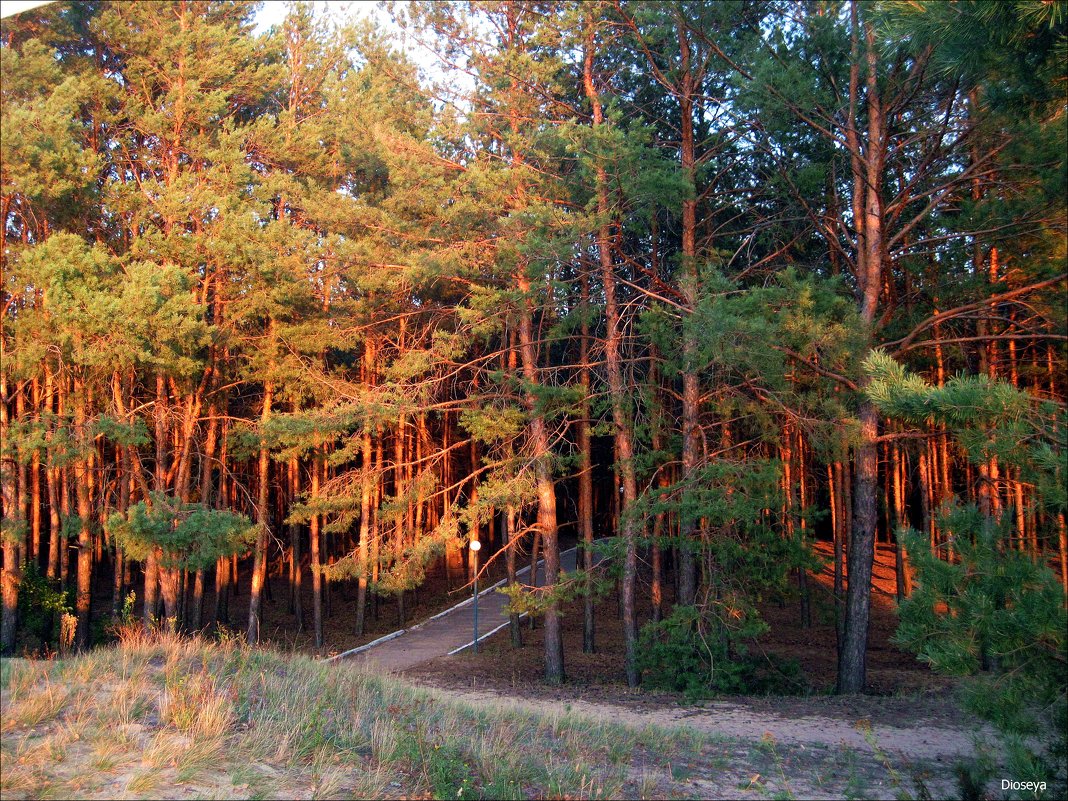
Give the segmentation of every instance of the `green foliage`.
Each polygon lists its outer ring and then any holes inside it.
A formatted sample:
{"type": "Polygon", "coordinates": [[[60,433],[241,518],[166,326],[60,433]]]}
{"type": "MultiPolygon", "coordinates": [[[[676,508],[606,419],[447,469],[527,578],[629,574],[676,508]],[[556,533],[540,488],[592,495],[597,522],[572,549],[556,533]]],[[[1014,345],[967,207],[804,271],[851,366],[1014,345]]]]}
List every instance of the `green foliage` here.
{"type": "Polygon", "coordinates": [[[57,579],[50,579],[41,574],[36,564],[29,562],[23,571],[19,587],[18,606],[18,617],[22,630],[23,641],[30,650],[35,651],[39,647],[53,647],[58,645],[59,633],[58,627],[61,614],[72,614],[74,605],[71,594],[63,589],[61,582],[57,579]]]}
{"type": "Polygon", "coordinates": [[[806,544],[787,538],[768,522],[765,510],[779,507],[781,503],[781,464],[776,460],[754,458],[744,461],[722,459],[705,464],[696,469],[689,478],[667,488],[663,495],[650,493],[639,499],[631,513],[639,517],[665,512],[677,512],[683,519],[701,523],[700,539],[688,545],[705,555],[706,579],[714,586],[722,586],[752,597],[783,587],[791,570],[801,567],[808,569],[818,568],[819,564],[806,544]]]}
{"type": "MultiPolygon", "coordinates": [[[[454,515],[447,515],[434,530],[427,532],[406,545],[399,553],[395,550],[382,556],[378,581],[369,583],[370,590],[384,595],[395,594],[415,588],[425,580],[427,566],[444,552],[449,542],[458,539],[458,518],[454,515]]],[[[368,566],[360,561],[358,552],[352,552],[338,559],[331,565],[322,567],[322,573],[333,579],[352,578],[369,575],[368,566]]]]}
{"type": "Polygon", "coordinates": [[[745,642],[766,631],[766,626],[753,615],[727,623],[712,620],[702,610],[692,606],[677,606],[669,617],[659,622],[645,624],[640,633],[639,668],[643,671],[645,687],[681,692],[693,699],[728,693],[762,694],[800,692],[805,688],[799,664],[762,653],[751,653],[745,642]]]}
{"type": "Polygon", "coordinates": [[[995,456],[1001,463],[1018,467],[1024,480],[1034,485],[1038,500],[1053,514],[1066,508],[1064,456],[1068,449],[1068,413],[1062,405],[1040,399],[1005,382],[991,379],[985,375],[953,377],[940,387],[930,385],[921,377],[908,371],[897,361],[880,351],[873,351],[865,361],[863,367],[870,380],[864,392],[884,414],[918,425],[933,423],[947,427],[953,434],[970,460],[975,464],[995,456]]]}
{"type": "Polygon", "coordinates": [[[514,439],[523,429],[527,423],[525,412],[514,406],[492,407],[488,406],[463,410],[460,416],[460,423],[477,441],[489,444],[514,439]]]}
{"type": "Polygon", "coordinates": [[[942,673],[966,677],[964,697],[969,708],[995,725],[1002,734],[1008,759],[1008,774],[1021,780],[1047,781],[1047,798],[1065,797],[1068,750],[1068,619],[1062,587],[1049,567],[1008,545],[1009,524],[995,525],[983,519],[974,506],[949,509],[940,524],[951,533],[957,561],[945,561],[930,551],[923,536],[912,530],[901,535],[916,571],[915,592],[900,605],[900,626],[894,640],[942,673]]]}
{"type": "MultiPolygon", "coordinates": [[[[954,504],[944,506],[938,526],[950,536],[944,547],[952,547],[956,557],[950,561],[930,549],[924,537],[913,531],[900,533],[916,572],[915,592],[900,605],[900,627],[894,639],[941,672],[966,677],[965,696],[969,708],[998,727],[1003,736],[1012,776],[1047,782],[1049,797],[1062,797],[1066,788],[1065,760],[1068,755],[1068,677],[1068,620],[1062,586],[1047,565],[1011,547],[1009,514],[1000,520],[984,517],[975,506],[954,504]]],[[[996,457],[1001,463],[1015,466],[1034,487],[1038,501],[1055,514],[1064,510],[1065,410],[986,376],[956,376],[940,387],[933,387],[878,350],[863,365],[869,379],[866,394],[885,413],[913,424],[932,423],[948,427],[973,463],[996,457]]]]}
{"type": "MultiPolygon", "coordinates": [[[[694,367],[716,384],[716,410],[725,417],[746,417],[739,431],[776,445],[782,429],[777,409],[785,408],[806,419],[806,435],[819,451],[840,453],[854,436],[855,393],[842,393],[841,383],[813,370],[797,359],[803,359],[848,379],[859,375],[862,355],[868,351],[868,339],[858,320],[855,303],[845,295],[843,285],[837,281],[823,280],[787,269],[773,275],[761,286],[745,287],[712,270],[705,277],[698,307],[682,324],[697,344],[694,367]],[[768,403],[769,393],[778,403],[768,403]]],[[[641,318],[642,331],[664,354],[667,372],[686,369],[678,343],[678,326],[664,310],[655,307],[641,318]]]]}
{"type": "Polygon", "coordinates": [[[504,585],[496,591],[508,598],[507,613],[511,615],[525,614],[532,617],[542,616],[552,604],[563,605],[579,596],[586,590],[583,581],[585,574],[581,571],[571,571],[565,574],[561,574],[556,584],[551,586],[531,586],[518,583],[511,586],[504,585]]]}
{"type": "MultiPolygon", "coordinates": [[[[303,488],[309,456],[330,468],[318,497],[293,498],[268,478],[257,485],[288,507],[290,526],[319,517],[327,552],[354,528],[371,486],[381,592],[401,592],[422,582],[429,562],[500,510],[529,512],[537,467],[571,482],[577,469],[576,419],[589,420],[597,477],[611,464],[612,406],[633,424],[639,484],[651,486],[623,522],[668,516],[661,544],[694,551],[704,595],[694,614],[650,633],[649,645],[674,650],[701,687],[755,684],[742,652],[761,629],[758,602],[787,591],[791,572],[816,566],[801,529],[785,517],[777,448],[801,429],[801,461],[843,461],[859,439],[854,411],[863,394],[898,419],[949,426],[970,458],[1008,464],[1051,514],[1065,510],[1065,411],[982,377],[933,388],[878,353],[860,370],[875,337],[903,337],[934,309],[1063,270],[1065,8],[1059,2],[739,3],[409,3],[401,10],[470,80],[433,87],[389,40],[369,28],[343,28],[296,2],[275,30],[254,32],[255,3],[59,3],[5,22],[0,44],[4,232],[3,370],[19,400],[34,399],[5,432],[4,456],[64,468],[96,450],[95,503],[129,488],[127,470],[155,470],[161,493],[108,520],[111,532],[134,560],[160,549],[166,567],[199,567],[246,547],[254,532],[245,517],[175,502],[176,486],[204,475],[203,499],[216,487],[206,433],[210,431],[231,498],[255,486],[256,457],[266,449],[282,469],[292,459],[303,488]],[[603,265],[615,274],[624,388],[607,392],[603,265]],[[867,326],[856,310],[865,244],[878,245],[886,313],[867,326]],[[882,239],[858,219],[862,161],[878,164],[882,239]],[[680,431],[696,424],[702,463],[669,488],[654,483],[679,465],[680,431]],[[406,529],[412,503],[444,504],[433,532],[406,529]],[[679,421],[679,373],[697,378],[697,407],[679,421]],[[885,154],[868,137],[877,95],[886,118],[885,154]],[[988,278],[973,254],[997,245],[1003,274],[988,278]],[[600,125],[579,76],[603,104],[600,125]]],[[[1040,370],[1042,337],[1065,323],[1060,295],[1046,291],[942,320],[950,359],[971,358],[977,320],[1015,336],[1020,371],[1040,370]]],[[[512,589],[512,609],[534,613],[574,595],[589,577],[579,571],[551,591],[512,589]]],[[[625,543],[601,536],[602,577],[619,570],[625,543]]],[[[372,567],[351,553],[327,568],[335,579],[367,575],[372,567]]],[[[4,542],[25,540],[22,512],[1,522],[4,542]]],[[[807,502],[824,497],[819,473],[807,502]]],[[[73,515],[62,522],[64,538],[80,524],[73,515]]],[[[794,523],[819,513],[793,508],[794,523]]]]}
{"type": "Polygon", "coordinates": [[[421,743],[423,766],[436,799],[458,799],[483,797],[476,791],[472,778],[471,769],[467,763],[462,750],[457,744],[445,738],[439,744],[421,743]]]}
{"type": "Polygon", "coordinates": [[[790,576],[798,569],[811,570],[820,568],[809,544],[796,537],[788,537],[769,523],[764,510],[781,506],[781,464],[774,460],[751,459],[743,462],[721,459],[698,467],[688,480],[668,489],[663,497],[650,494],[640,499],[631,513],[642,516],[671,511],[700,525],[693,541],[677,544],[693,549],[701,566],[705,590],[697,607],[677,608],[669,619],[643,628],[642,667],[649,682],[693,694],[713,692],[766,692],[779,681],[790,684],[794,668],[773,666],[764,655],[749,656],[749,644],[768,630],[756,607],[762,600],[790,592],[790,576]]]}
{"type": "Polygon", "coordinates": [[[29,526],[28,521],[23,518],[11,516],[0,519],[0,542],[7,544],[18,544],[25,541],[26,534],[29,530],[29,526]]]}
{"type": "Polygon", "coordinates": [[[195,570],[208,568],[219,558],[244,551],[254,540],[256,530],[247,517],[225,510],[217,510],[190,503],[183,504],[160,493],[154,493],[150,502],[142,501],[130,507],[126,514],[116,513],[110,516],[107,522],[108,531],[131,559],[146,559],[154,548],[162,550],[161,564],[165,567],[195,570]]]}

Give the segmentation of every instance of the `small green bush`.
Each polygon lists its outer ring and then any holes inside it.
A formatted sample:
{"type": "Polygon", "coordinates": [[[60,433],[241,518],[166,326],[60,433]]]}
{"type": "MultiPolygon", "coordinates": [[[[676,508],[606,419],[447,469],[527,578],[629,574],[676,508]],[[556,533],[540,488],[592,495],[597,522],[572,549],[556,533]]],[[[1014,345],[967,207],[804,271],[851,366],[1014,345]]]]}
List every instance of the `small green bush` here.
{"type": "Polygon", "coordinates": [[[761,620],[750,620],[735,629],[724,626],[694,606],[675,607],[670,616],[659,622],[646,624],[641,631],[639,664],[645,687],[683,692],[688,698],[695,699],[718,694],[795,694],[807,688],[799,663],[764,654],[752,654],[742,640],[760,634],[765,627],[761,620]]]}
{"type": "Polygon", "coordinates": [[[30,652],[50,649],[58,646],[58,621],[62,613],[73,613],[73,599],[70,592],[64,590],[58,579],[51,579],[41,574],[36,564],[29,563],[24,570],[19,588],[18,607],[18,618],[22,631],[23,647],[30,652]]]}

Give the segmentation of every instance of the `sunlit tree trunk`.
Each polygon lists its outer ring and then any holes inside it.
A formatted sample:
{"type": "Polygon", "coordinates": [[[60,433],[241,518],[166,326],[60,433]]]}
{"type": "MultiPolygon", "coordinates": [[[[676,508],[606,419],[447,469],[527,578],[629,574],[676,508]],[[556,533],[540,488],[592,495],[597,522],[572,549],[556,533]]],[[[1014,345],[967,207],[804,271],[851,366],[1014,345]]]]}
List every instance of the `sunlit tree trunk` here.
{"type": "Polygon", "coordinates": [[[90,643],[90,611],[92,580],[92,510],[90,494],[88,454],[83,452],[90,446],[86,405],[88,401],[85,383],[76,377],[73,391],[74,411],[74,422],[77,440],[82,451],[75,459],[74,465],[79,523],[77,571],[77,584],[75,608],[77,620],[75,647],[79,650],[87,649],[90,643]]]}
{"type": "MultiPolygon", "coordinates": [[[[640,678],[637,662],[637,623],[635,607],[635,596],[637,576],[637,523],[632,514],[637,494],[632,430],[626,406],[621,350],[622,336],[619,307],[616,295],[616,279],[612,251],[612,232],[608,221],[610,213],[606,170],[597,163],[595,173],[598,213],[602,221],[596,237],[605,302],[605,362],[611,402],[617,461],[616,466],[622,485],[621,507],[619,512],[620,530],[625,546],[621,593],[625,651],[625,667],[628,683],[632,688],[638,685],[640,678]]],[[[594,32],[591,27],[584,60],[584,88],[592,109],[592,121],[595,128],[604,124],[602,107],[593,76],[594,32]]]]}
{"type": "MultiPolygon", "coordinates": [[[[0,487],[4,528],[2,539],[3,568],[0,577],[2,584],[2,620],[0,624],[0,653],[7,654],[12,651],[15,641],[19,587],[21,580],[21,568],[18,550],[17,530],[9,532],[6,528],[18,526],[22,521],[17,517],[16,488],[16,468],[13,450],[10,446],[9,393],[7,370],[0,366],[0,467],[0,487]]],[[[0,334],[0,362],[3,358],[3,338],[0,334]]]]}
{"type": "Polygon", "coordinates": [[[363,474],[361,485],[361,514],[358,550],[358,579],[355,632],[359,637],[364,633],[368,582],[368,565],[370,541],[373,535],[371,523],[372,511],[373,470],[371,433],[369,424],[365,423],[364,429],[361,435],[361,467],[363,474]]]}
{"type": "MultiPolygon", "coordinates": [[[[521,269],[517,275],[518,288],[524,296],[519,308],[518,333],[523,374],[528,386],[524,393],[524,402],[529,418],[528,428],[531,457],[534,462],[536,489],[538,502],[537,531],[541,538],[545,565],[545,585],[550,594],[554,591],[559,579],[559,551],[557,539],[557,512],[548,433],[532,387],[539,386],[538,368],[532,330],[532,316],[530,308],[530,281],[521,269]]],[[[565,677],[559,601],[553,598],[547,603],[544,614],[544,641],[545,679],[551,684],[560,684],[565,677]]]]}
{"type": "MultiPolygon", "coordinates": [[[[321,546],[321,515],[313,514],[309,521],[309,544],[313,602],[313,628],[315,647],[321,649],[324,643],[323,626],[323,580],[321,546]]],[[[322,457],[320,451],[315,449],[310,467],[310,498],[313,502],[319,498],[320,494],[322,470],[322,457]]]]}
{"type": "MultiPolygon", "coordinates": [[[[160,373],[156,373],[156,387],[155,406],[153,412],[154,424],[155,458],[153,481],[153,490],[157,493],[165,493],[167,468],[166,459],[167,435],[167,398],[165,377],[160,373]]],[[[153,626],[156,620],[160,581],[159,558],[158,548],[151,548],[147,557],[144,570],[143,616],[145,626],[153,626]]]]}
{"type": "MultiPolygon", "coordinates": [[[[260,635],[260,619],[263,588],[266,577],[267,550],[269,538],[269,527],[268,514],[270,467],[269,451],[265,444],[260,445],[258,461],[258,496],[256,506],[256,522],[257,528],[251,580],[249,615],[248,620],[247,639],[250,644],[258,644],[260,635]]],[[[273,382],[267,381],[264,386],[261,415],[260,420],[262,426],[270,416],[274,390],[273,382]]]]}
{"type": "MultiPolygon", "coordinates": [[[[30,474],[30,504],[29,559],[37,571],[40,566],[40,556],[42,528],[41,468],[42,464],[40,448],[34,448],[29,466],[30,474]]],[[[41,420],[42,396],[39,378],[35,376],[32,381],[32,404],[35,422],[40,426],[41,420]]]]}
{"type": "MultiPolygon", "coordinates": [[[[840,694],[862,692],[866,682],[867,643],[877,520],[878,460],[877,441],[879,426],[879,414],[873,403],[865,399],[858,410],[860,440],[855,451],[853,483],[853,516],[848,556],[847,589],[842,645],[839,652],[837,689],[840,694]]],[[[857,278],[861,289],[860,318],[869,328],[873,325],[879,303],[886,250],[883,235],[882,202],[880,192],[886,148],[885,122],[877,78],[877,53],[874,32],[870,24],[865,24],[866,62],[867,141],[864,150],[853,147],[855,171],[864,178],[856,183],[854,205],[860,205],[857,258],[857,278]]],[[[860,30],[855,3],[853,7],[854,74],[851,83],[851,107],[856,103],[856,72],[859,68],[857,40],[860,30]]],[[[850,130],[855,137],[855,116],[851,114],[850,130]]]]}
{"type": "Polygon", "coordinates": [[[896,590],[897,599],[899,603],[911,594],[911,584],[908,572],[907,554],[904,543],[899,539],[899,533],[906,528],[908,522],[905,515],[906,504],[905,495],[906,478],[902,446],[894,444],[891,448],[891,459],[887,469],[891,470],[893,485],[893,526],[890,533],[894,544],[895,562],[896,590]]]}

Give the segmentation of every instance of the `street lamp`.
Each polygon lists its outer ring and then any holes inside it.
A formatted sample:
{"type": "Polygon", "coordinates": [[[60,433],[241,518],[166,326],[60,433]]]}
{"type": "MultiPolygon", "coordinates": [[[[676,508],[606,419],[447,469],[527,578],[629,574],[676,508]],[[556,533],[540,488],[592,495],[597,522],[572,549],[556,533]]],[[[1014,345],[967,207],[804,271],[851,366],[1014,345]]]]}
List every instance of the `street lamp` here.
{"type": "Polygon", "coordinates": [[[481,547],[480,541],[476,539],[472,539],[469,544],[474,562],[473,607],[474,613],[474,652],[478,654],[478,640],[479,636],[478,619],[478,554],[481,547]]]}

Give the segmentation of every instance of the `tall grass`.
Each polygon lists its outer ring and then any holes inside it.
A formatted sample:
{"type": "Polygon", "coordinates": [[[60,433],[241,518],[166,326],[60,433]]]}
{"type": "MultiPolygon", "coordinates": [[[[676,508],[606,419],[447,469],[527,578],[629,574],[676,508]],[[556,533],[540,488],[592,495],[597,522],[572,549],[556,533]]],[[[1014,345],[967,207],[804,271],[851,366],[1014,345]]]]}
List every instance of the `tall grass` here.
{"type": "MultiPolygon", "coordinates": [[[[532,714],[505,702],[500,707],[472,706],[342,663],[323,664],[305,657],[249,648],[238,639],[213,643],[131,627],[114,647],[56,661],[0,660],[0,794],[5,799],[57,797],[102,798],[501,798],[688,798],[698,791],[728,798],[738,794],[740,776],[748,794],[791,795],[790,776],[750,749],[686,729],[634,728],[566,712],[532,714]]],[[[849,794],[831,783],[819,785],[820,794],[849,794]]],[[[811,751],[789,757],[807,765],[811,751]]]]}
{"type": "Polygon", "coordinates": [[[360,797],[516,798],[531,797],[601,798],[636,795],[654,785],[646,778],[629,788],[624,756],[646,735],[625,728],[558,716],[544,718],[509,710],[472,709],[350,665],[333,665],[248,647],[236,640],[214,643],[130,627],[117,646],[57,662],[5,660],[0,680],[3,713],[2,788],[5,799],[55,794],[158,797],[173,788],[205,797],[360,797]]]}

